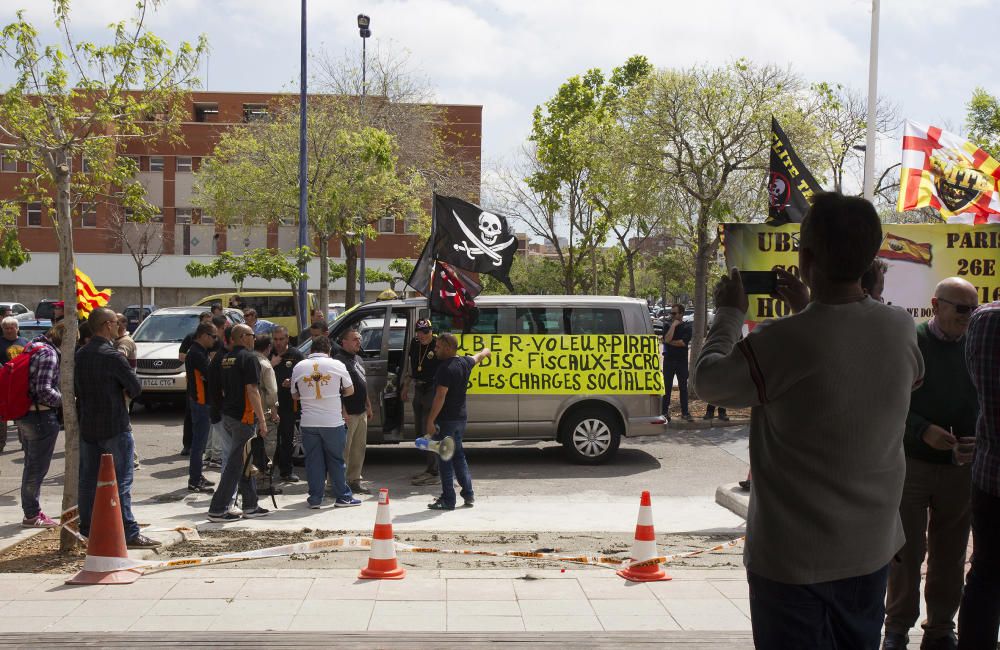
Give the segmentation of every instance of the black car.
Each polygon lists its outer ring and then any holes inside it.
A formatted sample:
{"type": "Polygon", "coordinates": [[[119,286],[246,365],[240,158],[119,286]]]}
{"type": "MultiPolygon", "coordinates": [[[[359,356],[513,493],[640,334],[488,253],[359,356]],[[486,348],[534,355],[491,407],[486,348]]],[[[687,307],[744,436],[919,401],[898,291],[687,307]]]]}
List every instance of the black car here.
{"type": "Polygon", "coordinates": [[[54,315],[54,303],[63,301],[59,300],[47,298],[40,300],[34,311],[35,319],[42,320],[51,320],[54,315]]]}

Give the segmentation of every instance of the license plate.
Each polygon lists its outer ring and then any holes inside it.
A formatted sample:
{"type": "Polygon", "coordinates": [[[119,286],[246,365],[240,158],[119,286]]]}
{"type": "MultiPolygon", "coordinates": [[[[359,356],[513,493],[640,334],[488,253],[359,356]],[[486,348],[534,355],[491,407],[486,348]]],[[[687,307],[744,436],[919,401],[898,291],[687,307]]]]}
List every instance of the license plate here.
{"type": "Polygon", "coordinates": [[[174,378],[141,378],[141,385],[144,387],[161,387],[174,386],[175,382],[174,378]]]}

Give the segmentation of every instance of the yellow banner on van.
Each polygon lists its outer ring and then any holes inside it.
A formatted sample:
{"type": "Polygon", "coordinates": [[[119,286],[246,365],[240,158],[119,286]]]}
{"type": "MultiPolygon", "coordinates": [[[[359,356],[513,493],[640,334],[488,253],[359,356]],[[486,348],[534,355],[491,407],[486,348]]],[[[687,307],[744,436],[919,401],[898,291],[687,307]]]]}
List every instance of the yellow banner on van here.
{"type": "Polygon", "coordinates": [[[476,394],[663,394],[664,388],[658,337],[650,335],[492,335],[469,334],[459,336],[459,354],[473,354],[488,346],[493,354],[472,370],[468,392],[476,394]]]}
{"type": "MultiPolygon", "coordinates": [[[[962,277],[974,285],[981,303],[1000,300],[1000,224],[977,225],[948,224],[883,224],[884,241],[878,255],[887,265],[883,295],[884,302],[905,308],[916,320],[927,320],[932,316],[930,301],[937,283],[951,276],[962,277]]],[[[722,224],[721,228],[727,267],[736,266],[743,270],[769,270],[776,265],[798,275],[799,223],[774,227],[758,224],[722,224]]],[[[751,295],[746,321],[755,322],[785,315],[785,304],[768,296],[751,295]]]]}

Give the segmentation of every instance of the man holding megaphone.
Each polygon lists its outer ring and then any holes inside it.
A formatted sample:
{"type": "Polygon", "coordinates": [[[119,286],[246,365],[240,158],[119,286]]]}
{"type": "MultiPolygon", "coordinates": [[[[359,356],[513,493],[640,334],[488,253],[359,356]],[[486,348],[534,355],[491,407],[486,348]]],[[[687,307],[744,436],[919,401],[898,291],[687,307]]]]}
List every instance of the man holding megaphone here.
{"type": "Polygon", "coordinates": [[[440,441],[451,437],[454,447],[450,460],[441,454],[439,466],[442,489],[441,496],[427,507],[433,510],[454,510],[456,503],[454,484],[456,477],[462,489],[460,493],[464,501],[464,507],[473,507],[474,495],[472,481],[461,440],[467,424],[466,394],[469,377],[473,367],[491,354],[490,348],[485,348],[474,355],[457,356],[458,342],[454,335],[446,333],[438,337],[436,348],[440,365],[434,377],[434,399],[427,417],[425,431],[429,432],[437,430],[433,438],[440,441]]]}

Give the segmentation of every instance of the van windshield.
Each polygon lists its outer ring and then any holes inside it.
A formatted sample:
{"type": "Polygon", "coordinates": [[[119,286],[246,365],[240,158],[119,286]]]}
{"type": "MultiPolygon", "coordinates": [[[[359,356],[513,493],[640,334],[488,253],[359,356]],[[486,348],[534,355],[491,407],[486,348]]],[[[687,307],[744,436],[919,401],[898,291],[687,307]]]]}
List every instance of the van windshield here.
{"type": "Polygon", "coordinates": [[[136,330],[133,336],[134,342],[180,342],[197,328],[198,320],[198,313],[189,314],[158,314],[147,317],[136,330]]]}

